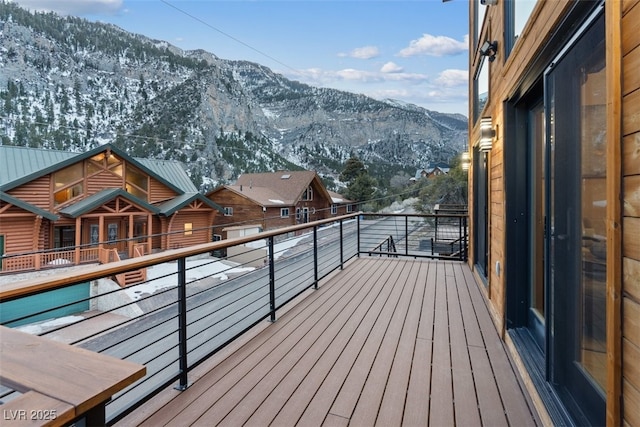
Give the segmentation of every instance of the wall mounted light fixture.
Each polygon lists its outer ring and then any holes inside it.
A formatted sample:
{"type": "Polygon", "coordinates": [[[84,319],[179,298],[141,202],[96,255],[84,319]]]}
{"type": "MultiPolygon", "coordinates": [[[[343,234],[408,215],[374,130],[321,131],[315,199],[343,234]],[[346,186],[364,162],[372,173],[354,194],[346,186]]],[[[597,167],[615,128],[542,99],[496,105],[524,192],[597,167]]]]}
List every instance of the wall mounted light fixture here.
{"type": "Polygon", "coordinates": [[[498,51],[498,42],[496,41],[491,42],[487,41],[485,41],[480,48],[480,54],[483,56],[487,56],[490,62],[493,62],[498,51]]]}
{"type": "Polygon", "coordinates": [[[465,172],[469,170],[471,161],[469,152],[467,151],[461,153],[461,169],[465,172]]]}
{"type": "Polygon", "coordinates": [[[491,151],[493,143],[493,139],[496,137],[496,132],[493,128],[492,121],[491,117],[482,117],[480,125],[480,139],[478,147],[480,151],[487,152],[491,151]]]}

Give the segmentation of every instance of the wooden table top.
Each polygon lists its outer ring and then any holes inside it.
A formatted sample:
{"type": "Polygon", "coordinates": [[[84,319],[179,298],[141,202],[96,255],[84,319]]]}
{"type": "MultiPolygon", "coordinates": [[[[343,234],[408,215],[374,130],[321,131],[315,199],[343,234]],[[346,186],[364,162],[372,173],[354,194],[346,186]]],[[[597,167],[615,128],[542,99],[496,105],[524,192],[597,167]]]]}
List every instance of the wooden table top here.
{"type": "Polygon", "coordinates": [[[5,327],[0,326],[0,383],[22,393],[33,391],[75,407],[75,417],[80,415],[110,399],[112,395],[128,386],[146,374],[146,368],[142,365],[61,343],[42,337],[32,335],[5,327]]]}

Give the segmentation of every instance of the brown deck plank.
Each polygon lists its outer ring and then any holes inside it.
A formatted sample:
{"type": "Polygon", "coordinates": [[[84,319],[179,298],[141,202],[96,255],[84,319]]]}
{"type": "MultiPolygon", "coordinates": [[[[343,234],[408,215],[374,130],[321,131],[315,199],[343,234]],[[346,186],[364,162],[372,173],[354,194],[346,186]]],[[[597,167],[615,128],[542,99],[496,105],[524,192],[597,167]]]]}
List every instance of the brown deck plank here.
{"type": "Polygon", "coordinates": [[[435,426],[454,425],[453,397],[449,338],[449,323],[447,307],[448,290],[446,285],[444,263],[436,263],[438,285],[436,289],[435,315],[433,345],[431,401],[430,406],[430,424],[435,426]]]}
{"type": "MultiPolygon", "coordinates": [[[[380,347],[377,352],[376,357],[369,376],[365,384],[350,421],[356,425],[374,425],[380,411],[384,409],[380,406],[386,390],[393,394],[401,390],[402,402],[398,405],[398,409],[403,406],[407,383],[402,376],[402,367],[396,367],[396,371],[392,371],[394,359],[400,350],[411,355],[415,341],[410,330],[407,339],[406,325],[412,302],[416,301],[415,290],[415,283],[417,272],[416,263],[412,263],[409,269],[403,270],[403,275],[399,277],[396,286],[403,285],[402,297],[397,306],[380,347]],[[404,334],[404,347],[402,340],[404,334]]],[[[394,415],[390,412],[392,408],[387,404],[387,412],[383,414],[382,419],[394,415]]],[[[398,425],[396,424],[386,424],[381,421],[380,425],[398,425]]],[[[419,305],[413,310],[417,314],[419,305]]],[[[401,410],[397,418],[401,420],[401,410]]],[[[407,366],[411,361],[407,360],[407,366]]]]}
{"type": "Polygon", "coordinates": [[[252,416],[249,422],[272,420],[274,425],[291,425],[296,424],[312,398],[320,393],[322,397],[323,409],[319,411],[315,417],[317,424],[322,422],[341,384],[341,378],[346,377],[347,370],[343,369],[344,374],[340,374],[340,368],[350,366],[357,354],[352,349],[360,349],[372,327],[378,314],[382,309],[390,292],[383,285],[393,272],[388,268],[372,286],[373,290],[370,301],[365,300],[357,308],[340,329],[337,338],[319,361],[309,370],[300,382],[301,372],[294,371],[289,374],[287,380],[294,383],[290,386],[290,395],[273,420],[274,405],[268,404],[263,405],[252,416]],[[324,382],[327,377],[332,378],[328,383],[324,382]],[[332,384],[334,392],[329,392],[332,384]],[[319,393],[321,386],[325,389],[319,393]],[[298,383],[297,389],[292,388],[298,383]]]}
{"type": "MultiPolygon", "coordinates": [[[[300,356],[295,346],[305,349],[316,339],[321,329],[332,322],[335,317],[354,299],[362,298],[363,293],[352,290],[338,301],[321,310],[316,310],[311,316],[297,313],[290,313],[290,317],[301,316],[300,322],[294,329],[276,324],[274,329],[282,330],[287,336],[282,342],[276,344],[276,340],[272,340],[273,345],[264,345],[254,351],[247,357],[251,359],[250,369],[240,377],[233,375],[226,377],[223,385],[215,384],[221,390],[212,394],[218,394],[219,398],[207,408],[211,401],[207,398],[202,400],[202,404],[195,412],[197,419],[194,425],[218,425],[233,409],[237,412],[252,412],[265,396],[269,394],[271,385],[269,380],[281,377],[300,356]],[[249,398],[249,394],[258,382],[264,386],[259,390],[249,398]],[[261,381],[266,378],[265,382],[261,381]]],[[[376,270],[376,265],[371,269],[361,274],[353,284],[352,289],[357,290],[366,287],[376,270]]],[[[176,420],[176,425],[182,425],[183,419],[182,413],[176,420]]]]}
{"type": "MultiPolygon", "coordinates": [[[[363,388],[375,359],[377,352],[385,336],[387,328],[395,312],[395,308],[401,297],[401,292],[394,292],[381,313],[382,325],[373,329],[356,360],[330,410],[330,413],[343,417],[350,418],[361,394],[363,388]]],[[[386,285],[399,286],[404,285],[393,278],[386,285]]],[[[396,275],[396,279],[402,276],[402,272],[396,275]]],[[[405,261],[404,267],[405,269],[407,264],[405,261]]]]}
{"type": "MultiPolygon", "coordinates": [[[[406,394],[408,388],[420,320],[421,310],[424,300],[425,287],[428,270],[424,263],[416,262],[413,266],[411,282],[414,287],[414,293],[411,300],[411,306],[408,311],[394,360],[389,380],[384,390],[384,395],[377,418],[376,424],[382,426],[394,426],[401,425],[404,413],[406,394]]],[[[427,369],[426,365],[421,369],[427,369]]]]}
{"type": "Polygon", "coordinates": [[[494,327],[481,295],[469,270],[460,269],[461,276],[465,279],[468,288],[479,305],[477,309],[479,320],[477,325],[482,325],[482,331],[490,362],[493,368],[494,376],[499,389],[505,412],[510,424],[516,424],[531,426],[535,425],[534,419],[530,417],[531,411],[527,402],[521,386],[517,379],[515,370],[508,357],[503,344],[494,327]]]}
{"type": "MultiPolygon", "coordinates": [[[[385,307],[389,306],[388,302],[392,289],[391,285],[384,288],[384,297],[375,302],[380,304],[371,308],[367,314],[367,318],[360,324],[354,336],[333,366],[312,400],[306,408],[302,408],[304,412],[299,420],[298,425],[320,425],[328,415],[331,407],[335,400],[359,355],[368,339],[372,337],[372,330],[377,330],[383,327],[389,315],[385,307]]],[[[291,401],[275,421],[273,425],[289,425],[279,423],[285,421],[288,414],[298,412],[300,408],[294,408],[295,401],[291,401]]],[[[388,274],[381,278],[380,282],[386,282],[394,270],[389,269],[388,274]]],[[[399,264],[394,263],[398,269],[399,264]]]]}
{"type": "Polygon", "coordinates": [[[385,258],[362,258],[352,262],[307,297],[200,378],[191,386],[146,420],[146,425],[204,425],[289,426],[404,425],[408,426],[471,425],[532,425],[536,423],[472,274],[466,265],[454,262],[385,258]]]}
{"type": "MultiPolygon", "coordinates": [[[[299,358],[295,363],[284,363],[282,367],[284,374],[264,378],[271,387],[263,397],[262,401],[251,411],[235,411],[223,421],[230,425],[238,425],[245,422],[258,425],[271,421],[294,393],[298,394],[297,389],[303,378],[309,378],[312,387],[318,388],[321,380],[325,376],[331,361],[336,359],[352,337],[355,324],[359,323],[371,307],[373,302],[379,295],[384,286],[382,280],[374,282],[365,298],[359,301],[352,301],[334,320],[330,322],[322,333],[312,345],[307,345],[300,341],[299,358]],[[325,370],[319,368],[319,372],[310,373],[321,360],[325,370]],[[263,404],[267,396],[269,397],[268,404],[263,404]]],[[[371,284],[371,277],[363,275],[361,279],[366,283],[371,284]]],[[[388,273],[384,271],[382,278],[388,273]]]]}
{"type": "Polygon", "coordinates": [[[421,314],[413,362],[411,368],[411,375],[408,387],[403,420],[403,424],[411,426],[428,426],[429,414],[429,397],[431,393],[431,373],[433,341],[432,343],[435,308],[435,295],[437,283],[437,270],[434,263],[426,263],[427,269],[427,274],[421,314]]]}
{"type": "MultiPolygon", "coordinates": [[[[447,276],[447,288],[449,292],[448,307],[450,327],[450,337],[455,415],[456,424],[466,426],[473,426],[480,425],[480,414],[479,414],[473,374],[471,367],[467,337],[467,333],[463,319],[460,293],[467,292],[466,288],[460,289],[467,284],[462,276],[453,273],[447,276]]],[[[452,263],[447,265],[453,272],[456,265],[452,263]]]]}
{"type": "MultiPolygon", "coordinates": [[[[179,399],[175,399],[148,418],[142,425],[154,426],[164,424],[180,414],[179,420],[186,424],[200,416],[202,412],[201,408],[202,402],[215,402],[219,396],[225,389],[224,384],[219,383],[226,378],[228,382],[233,383],[234,378],[244,375],[254,367],[260,360],[256,351],[261,348],[265,348],[268,342],[275,343],[285,339],[287,332],[282,332],[289,322],[295,323],[297,319],[295,315],[291,315],[279,319],[272,327],[266,328],[263,332],[221,363],[207,375],[202,378],[186,390],[181,393],[179,399]],[[190,417],[189,412],[194,412],[190,417]]],[[[297,313],[305,313],[317,306],[324,308],[324,312],[318,312],[321,317],[333,304],[339,301],[351,292],[358,291],[355,287],[351,290],[347,287],[338,288],[332,292],[327,292],[328,286],[317,291],[314,299],[310,298],[303,301],[297,307],[297,313]]],[[[342,280],[349,280],[361,271],[352,263],[344,270],[342,280]]],[[[368,261],[359,268],[375,267],[374,260],[368,261]]],[[[332,280],[339,280],[334,276],[332,280]]]]}

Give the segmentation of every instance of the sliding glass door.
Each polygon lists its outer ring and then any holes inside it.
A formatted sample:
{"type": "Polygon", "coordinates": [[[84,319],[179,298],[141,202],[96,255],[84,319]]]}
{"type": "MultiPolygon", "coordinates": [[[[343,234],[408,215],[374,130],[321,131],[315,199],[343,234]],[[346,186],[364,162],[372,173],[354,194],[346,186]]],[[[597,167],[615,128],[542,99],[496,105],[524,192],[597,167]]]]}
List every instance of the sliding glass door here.
{"type": "Polygon", "coordinates": [[[545,72],[545,104],[549,166],[547,174],[549,232],[547,242],[548,261],[545,267],[552,311],[551,322],[547,330],[549,346],[547,356],[550,378],[565,404],[578,424],[603,424],[605,420],[606,342],[605,318],[606,236],[605,220],[606,200],[606,102],[604,17],[600,14],[584,27],[583,31],[545,72]]]}

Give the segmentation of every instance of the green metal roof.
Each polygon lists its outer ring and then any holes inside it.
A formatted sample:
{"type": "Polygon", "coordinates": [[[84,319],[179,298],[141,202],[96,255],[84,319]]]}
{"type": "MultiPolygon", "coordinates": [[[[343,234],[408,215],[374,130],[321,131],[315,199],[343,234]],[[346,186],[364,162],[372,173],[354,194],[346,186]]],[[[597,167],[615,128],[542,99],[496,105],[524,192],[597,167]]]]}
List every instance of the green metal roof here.
{"type": "Polygon", "coordinates": [[[139,158],[135,158],[135,160],[167,181],[176,185],[185,193],[193,193],[198,192],[198,190],[192,181],[186,171],[183,163],[176,161],[139,158]]]}
{"type": "Polygon", "coordinates": [[[51,221],[57,221],[59,218],[59,216],[18,199],[4,192],[0,191],[0,200],[9,203],[27,211],[31,212],[42,217],[50,220],[51,221]]]}
{"type": "Polygon", "coordinates": [[[9,190],[39,177],[63,168],[79,161],[93,156],[109,148],[117,155],[128,162],[143,170],[180,194],[185,193],[197,192],[197,189],[191,180],[180,162],[150,159],[144,159],[129,157],[126,153],[110,144],[105,144],[89,151],[81,153],[72,153],[55,150],[50,150],[11,146],[0,146],[0,190],[9,190]]]}
{"type": "Polygon", "coordinates": [[[79,154],[61,151],[2,145],[0,148],[0,187],[12,182],[33,174],[69,159],[77,156],[79,154]]]}
{"type": "Polygon", "coordinates": [[[147,210],[152,213],[156,214],[160,212],[158,208],[149,204],[141,199],[136,197],[122,189],[118,188],[112,188],[103,190],[76,203],[66,207],[60,210],[60,213],[71,218],[76,218],[89,212],[119,196],[124,198],[137,205],[147,210]]]}
{"type": "Polygon", "coordinates": [[[195,200],[199,200],[203,202],[210,207],[219,211],[224,212],[223,208],[209,199],[203,195],[199,193],[186,193],[176,197],[168,201],[156,206],[160,209],[160,214],[167,216],[171,215],[182,208],[190,203],[195,200]]]}

